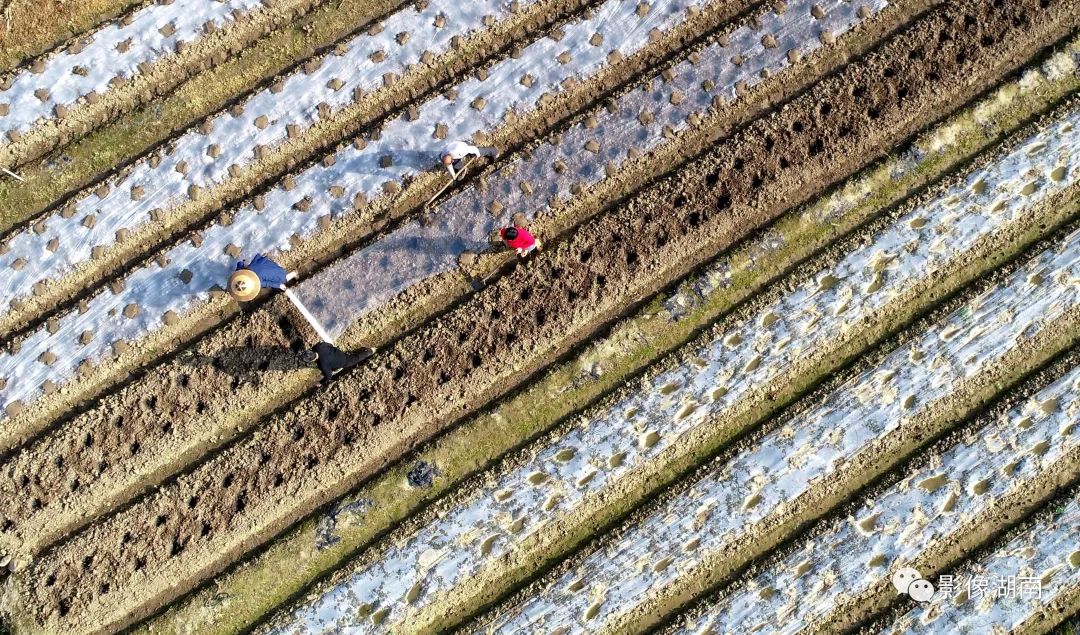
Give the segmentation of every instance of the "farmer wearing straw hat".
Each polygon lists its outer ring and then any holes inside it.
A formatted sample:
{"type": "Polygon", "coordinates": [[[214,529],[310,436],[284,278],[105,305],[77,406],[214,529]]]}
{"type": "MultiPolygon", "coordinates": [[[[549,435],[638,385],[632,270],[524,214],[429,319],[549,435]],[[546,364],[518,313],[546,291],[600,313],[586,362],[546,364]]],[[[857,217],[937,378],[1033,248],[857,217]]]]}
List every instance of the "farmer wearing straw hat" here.
{"type": "Polygon", "coordinates": [[[255,299],[264,288],[284,290],[286,283],[296,277],[296,272],[289,272],[272,260],[261,254],[257,254],[250,262],[245,264],[243,260],[237,262],[235,270],[228,280],[228,292],[239,302],[249,302],[255,299]]]}

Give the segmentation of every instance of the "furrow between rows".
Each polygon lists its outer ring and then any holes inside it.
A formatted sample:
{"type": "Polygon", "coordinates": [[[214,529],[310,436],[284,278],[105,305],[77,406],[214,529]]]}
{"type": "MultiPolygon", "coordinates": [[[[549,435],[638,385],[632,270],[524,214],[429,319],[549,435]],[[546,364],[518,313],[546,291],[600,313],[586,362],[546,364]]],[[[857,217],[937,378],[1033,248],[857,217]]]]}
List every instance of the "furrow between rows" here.
{"type": "Polygon", "coordinates": [[[700,162],[599,219],[418,332],[405,337],[364,366],[265,422],[259,430],[128,508],[61,543],[19,574],[21,615],[42,630],[93,629],[127,624],[177,596],[328,501],[335,499],[415,445],[517,385],[656,288],[673,281],[745,233],[813,195],[820,186],[845,177],[947,110],[957,107],[1040,50],[1071,32],[1080,18],[1075,2],[1032,2],[1002,5],[960,1],[930,15],[886,46],[723,143],[700,162]],[[713,175],[738,161],[745,167],[721,180],[713,175]],[[147,533],[130,532],[132,526],[154,527],[147,533]],[[827,136],[846,125],[846,135],[827,136]],[[837,102],[838,89],[850,97],[837,102]],[[476,316],[491,317],[478,327],[476,316]]]}
{"type": "Polygon", "coordinates": [[[34,1],[21,0],[16,2],[9,2],[0,16],[0,24],[4,27],[0,36],[0,72],[10,72],[17,66],[32,58],[46,54],[51,49],[63,46],[66,41],[82,33],[90,31],[128,11],[137,10],[143,2],[136,0],[90,0],[78,3],[68,3],[57,0],[34,1]]]}
{"type": "Polygon", "coordinates": [[[422,507],[492,461],[547,430],[639,371],[652,359],[689,341],[693,334],[802,259],[900,199],[914,187],[940,178],[958,161],[968,157],[1076,86],[1072,55],[1079,43],[1075,40],[1026,70],[1022,78],[1006,82],[959,114],[920,136],[909,148],[895,150],[887,160],[806,209],[791,214],[655,301],[521,392],[427,445],[407,461],[400,462],[280,539],[243,566],[236,567],[140,628],[138,632],[180,632],[193,629],[207,633],[231,633],[248,627],[287,598],[298,595],[313,580],[327,574],[395,523],[421,523],[428,513],[406,520],[422,507]]]}
{"type": "Polygon", "coordinates": [[[13,230],[57,207],[89,186],[104,181],[208,117],[236,103],[270,83],[274,77],[284,74],[342,42],[401,7],[401,0],[342,0],[332,3],[323,3],[290,24],[266,34],[236,55],[189,78],[167,93],[120,116],[113,121],[45,156],[19,166],[17,179],[0,180],[0,235],[6,236],[13,230]]]}
{"type": "MultiPolygon", "coordinates": [[[[257,368],[260,350],[275,370],[297,370],[281,363],[291,352],[275,355],[265,332],[241,355],[229,355],[215,367],[212,361],[223,348],[215,342],[237,342],[235,328],[195,348],[195,354],[167,364],[151,373],[152,378],[108,397],[90,411],[22,449],[0,467],[8,475],[0,489],[12,493],[0,505],[0,517],[9,522],[7,539],[0,539],[0,550],[33,552],[168,473],[181,468],[191,456],[233,434],[300,393],[310,379],[309,373],[294,373],[306,381],[248,381],[242,365],[257,368]],[[240,402],[244,409],[229,416],[219,406],[231,409],[240,402]],[[22,541],[20,548],[4,549],[13,536],[22,541]],[[121,426],[110,420],[117,411],[125,413],[121,426]],[[221,376],[227,373],[246,376],[240,383],[221,376]],[[192,366],[211,367],[193,377],[192,366]],[[131,451],[132,437],[138,439],[138,452],[131,451]],[[160,425],[161,414],[169,416],[168,426],[160,425]],[[55,469],[38,467],[59,461],[55,469]],[[186,422],[172,421],[185,412],[186,422]],[[112,428],[117,438],[101,433],[112,428]]],[[[500,223],[510,223],[511,211],[533,218],[550,195],[571,197],[570,189],[581,172],[598,179],[602,171],[589,171],[579,150],[589,138],[611,148],[631,147],[643,152],[678,142],[665,132],[684,127],[686,117],[699,109],[671,97],[680,85],[697,85],[715,77],[715,90],[698,95],[702,114],[718,92],[733,91],[741,77],[757,77],[759,70],[726,78],[716,67],[729,62],[718,44],[701,51],[696,63],[684,62],[673,68],[681,84],[652,82],[659,85],[656,92],[636,91],[615,101],[616,113],[602,112],[560,134],[560,143],[540,146],[491,175],[484,189],[471,188],[436,209],[438,229],[429,233],[430,224],[410,223],[300,285],[295,292],[329,331],[336,334],[353,319],[344,296],[369,307],[388,302],[397,292],[455,262],[461,250],[486,242],[487,233],[500,223]],[[514,184],[531,182],[535,196],[504,199],[506,212],[493,217],[490,205],[507,192],[522,192],[514,184]],[[656,112],[655,124],[643,129],[647,134],[632,134],[642,111],[656,112]],[[575,167],[562,173],[549,169],[553,162],[575,167]],[[325,298],[341,297],[331,315],[325,298]],[[645,111],[639,101],[642,96],[657,106],[645,111]]],[[[790,31],[804,21],[814,2],[789,2],[786,13],[793,22],[768,11],[761,20],[778,39],[793,39],[790,31]]],[[[843,11],[837,2],[823,19],[833,32],[842,33],[856,14],[843,11]]],[[[735,40],[761,40],[750,26],[735,29],[724,49],[737,50],[735,40]]],[[[349,335],[344,341],[372,341],[371,328],[360,337],[349,335]]],[[[817,37],[804,33],[803,45],[812,50],[817,37]]],[[[414,314],[427,307],[416,301],[411,310],[414,314]]],[[[622,188],[630,180],[612,174],[622,188]]],[[[643,179],[630,181],[639,187],[643,179]]]]}
{"type": "Polygon", "coordinates": [[[207,226],[82,302],[81,307],[53,318],[12,347],[12,352],[0,358],[0,372],[8,378],[3,398],[8,410],[4,446],[41,427],[64,406],[93,394],[137,364],[146,362],[159,347],[144,340],[153,333],[157,342],[186,338],[234,311],[236,305],[219,289],[241,254],[271,253],[290,269],[333,256],[342,242],[354,241],[384,227],[391,217],[416,209],[448,176],[432,169],[443,142],[440,138],[486,137],[486,142],[506,146],[522,143],[542,133],[561,118],[593,101],[608,86],[624,83],[627,74],[700,32],[699,28],[732,13],[738,3],[731,0],[670,0],[640,10],[625,2],[606,1],[588,15],[572,21],[551,38],[540,40],[425,103],[423,108],[405,113],[300,173],[286,177],[280,185],[207,226]],[[547,64],[560,49],[576,56],[565,64],[547,64]],[[618,42],[614,57],[594,43],[599,41],[618,42]],[[54,389],[63,385],[75,386],[64,393],[54,389]],[[520,82],[524,76],[534,77],[536,82],[520,82]]]}
{"type": "Polygon", "coordinates": [[[943,569],[936,579],[935,594],[929,603],[913,607],[896,618],[894,623],[882,630],[882,634],[900,634],[938,633],[945,629],[961,632],[995,633],[1012,632],[1033,635],[1049,632],[1078,610],[1080,594],[1080,546],[1077,542],[1077,529],[1080,525],[1080,498],[1075,490],[1065,498],[1050,505],[1029,522],[991,550],[957,568],[943,569]],[[943,584],[943,576],[950,586],[943,584]]]}
{"type": "MultiPolygon", "coordinates": [[[[152,245],[193,226],[219,208],[242,197],[309,157],[383,117],[504,47],[513,40],[589,3],[585,0],[532,0],[511,4],[487,0],[470,5],[469,10],[453,12],[445,0],[405,7],[325,53],[218,114],[97,186],[83,191],[61,207],[5,238],[0,266],[12,269],[3,286],[11,309],[0,320],[4,334],[18,329],[84,289],[100,283],[152,245]]],[[[432,130],[415,130],[418,140],[431,138],[432,130]]],[[[534,99],[550,88],[543,83],[530,98],[534,99]]],[[[291,209],[292,201],[272,213],[284,214],[291,209]]],[[[429,108],[438,108],[437,100],[428,100],[429,108]]]]}
{"type": "Polygon", "coordinates": [[[524,599],[498,609],[476,631],[514,632],[539,628],[547,632],[640,632],[777,546],[801,526],[823,514],[926,442],[974,413],[1000,392],[1080,340],[1080,297],[1075,269],[1080,262],[1080,232],[1075,230],[1023,264],[1003,280],[904,343],[827,394],[822,400],[782,421],[769,432],[742,445],[679,488],[677,492],[611,534],[556,577],[523,593],[524,599]],[[1038,274],[1046,277],[1038,286],[1032,280],[1038,274]]]}
{"type": "MultiPolygon", "coordinates": [[[[1053,495],[1054,490],[1080,476],[1080,437],[1075,424],[1080,408],[1080,371],[1073,363],[1057,364],[1056,377],[1040,389],[1010,400],[1014,407],[981,420],[918,456],[915,465],[902,471],[891,485],[863,496],[844,513],[809,530],[809,534],[678,628],[679,633],[703,632],[716,625],[747,632],[758,629],[787,633],[807,631],[828,632],[853,627],[899,599],[890,579],[900,568],[913,567],[931,582],[953,562],[1053,495]]],[[[975,607],[959,606],[982,598],[950,597],[944,587],[939,600],[919,612],[923,626],[959,632],[991,632],[991,628],[977,628],[954,621],[975,607]],[[958,610],[942,605],[942,601],[955,600],[958,610]]],[[[1048,599],[1054,595],[1048,583],[1068,584],[1067,576],[1056,576],[1046,568],[1027,574],[1041,580],[1048,599]]],[[[1003,567],[998,573],[1015,579],[1025,574],[1017,567],[1003,567]]],[[[1022,622],[1022,611],[1010,615],[1022,622]]],[[[1058,559],[1070,552],[1057,552],[1058,559]]]]}
{"type": "Polygon", "coordinates": [[[639,387],[575,422],[569,431],[528,450],[509,473],[491,479],[472,498],[411,535],[390,538],[386,552],[365,558],[365,564],[319,598],[307,602],[283,623],[304,633],[355,627],[362,607],[379,614],[380,629],[435,628],[500,596],[500,591],[535,573],[538,564],[559,559],[564,536],[577,539],[616,515],[603,508],[627,509],[697,458],[769,415],[802,387],[816,383],[869,344],[1035,238],[1029,228],[1056,226],[1078,204],[1080,168],[1073,182],[1044,191],[1044,197],[1015,198],[1025,184],[1011,181],[1019,174],[1052,173],[1076,151],[1070,144],[1056,145],[1080,120],[1079,108],[1063,121],[1051,123],[1007,154],[908,212],[873,240],[737,324],[721,327],[641,382],[639,387]],[[1072,192],[1067,205],[1051,191],[1072,192]]]}
{"type": "Polygon", "coordinates": [[[924,3],[871,3],[858,6],[838,0],[821,4],[805,0],[786,3],[781,13],[766,8],[743,25],[724,31],[717,41],[691,53],[684,60],[643,81],[540,144],[536,144],[419,219],[398,228],[299,284],[296,294],[330,333],[347,341],[364,341],[380,331],[419,324],[480,285],[510,258],[498,249],[497,229],[515,223],[528,226],[547,239],[556,236],[702,152],[737,125],[767,109],[774,96],[792,93],[835,64],[830,58],[844,59],[925,8],[924,3]],[[838,39],[832,45],[822,45],[819,28],[838,39]]]}
{"type": "Polygon", "coordinates": [[[90,33],[81,35],[63,49],[35,59],[25,68],[0,80],[0,167],[14,168],[84,134],[132,108],[170,90],[197,71],[223,61],[268,32],[285,25],[309,11],[316,3],[312,0],[231,0],[209,3],[181,0],[150,4],[90,33]]]}

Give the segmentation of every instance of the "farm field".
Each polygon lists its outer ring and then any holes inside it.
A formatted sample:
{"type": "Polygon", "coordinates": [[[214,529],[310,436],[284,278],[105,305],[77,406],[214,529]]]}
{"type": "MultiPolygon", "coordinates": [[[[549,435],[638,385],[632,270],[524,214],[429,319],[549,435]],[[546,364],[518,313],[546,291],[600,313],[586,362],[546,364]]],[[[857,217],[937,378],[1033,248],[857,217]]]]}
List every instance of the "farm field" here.
{"type": "MultiPolygon", "coordinates": [[[[159,0],[145,3],[93,2],[11,35],[0,62],[0,357],[0,634],[105,633],[1026,633],[1066,632],[1080,609],[1080,0],[341,0],[159,0]],[[231,273],[259,253],[293,273],[285,288],[241,303],[229,291],[231,273]],[[323,341],[372,355],[326,382],[304,352],[323,341]],[[527,227],[543,246],[519,258],[499,240],[505,226],[527,227]],[[460,162],[453,177],[439,162],[453,140],[494,150],[460,162]]],[[[29,11],[16,0],[0,4],[4,21],[29,11]]]]}

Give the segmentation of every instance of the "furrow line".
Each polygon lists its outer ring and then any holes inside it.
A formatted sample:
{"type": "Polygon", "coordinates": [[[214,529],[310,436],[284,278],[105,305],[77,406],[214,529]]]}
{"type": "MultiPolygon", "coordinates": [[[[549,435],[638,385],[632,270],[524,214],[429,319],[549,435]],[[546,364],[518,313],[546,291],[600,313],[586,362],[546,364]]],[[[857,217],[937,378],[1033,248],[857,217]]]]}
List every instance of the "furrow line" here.
{"type": "Polygon", "coordinates": [[[17,173],[21,180],[0,180],[0,236],[6,236],[15,228],[60,206],[83,189],[121,171],[209,116],[242,101],[248,95],[269,83],[275,76],[286,73],[308,60],[351,38],[359,31],[398,9],[402,0],[342,0],[321,4],[297,20],[262,37],[236,55],[189,78],[167,93],[122,115],[113,121],[45,156],[20,166],[17,173]]]}
{"type": "Polygon", "coordinates": [[[1037,517],[989,552],[955,569],[943,570],[936,580],[938,587],[942,584],[942,576],[951,576],[952,589],[938,588],[930,603],[915,607],[896,618],[892,625],[882,630],[882,634],[917,633],[937,633],[947,628],[957,632],[997,633],[1010,632],[1031,635],[1049,632],[1080,608],[1080,547],[1077,543],[1077,529],[1080,525],[1080,493],[1075,491],[1040,512],[1037,517]]]}
{"type": "MultiPolygon", "coordinates": [[[[1056,379],[1016,399],[1010,410],[986,417],[917,457],[915,466],[904,469],[893,484],[863,496],[844,513],[818,525],[777,558],[682,624],[676,633],[706,632],[713,625],[748,632],[758,628],[780,633],[833,632],[844,627],[851,628],[898,600],[890,579],[901,567],[915,567],[925,578],[940,584],[933,574],[948,571],[950,564],[1008,525],[1052,496],[1055,489],[1080,476],[1080,437],[1075,425],[1080,408],[1080,372],[1073,354],[1071,363],[1057,364],[1056,379]]],[[[954,621],[972,608],[959,606],[977,598],[949,597],[944,590],[938,601],[918,612],[922,626],[959,632],[992,632],[990,628],[973,628],[954,621]],[[949,598],[956,601],[957,611],[942,606],[949,598]]],[[[998,570],[1003,577],[1024,575],[1017,566],[998,570]]],[[[1066,583],[1066,576],[1057,576],[1054,585],[1066,583]]],[[[1054,593],[1046,586],[1047,600],[1054,593]]]]}
{"type": "Polygon", "coordinates": [[[176,597],[323,504],[338,497],[408,449],[512,388],[652,291],[680,277],[748,231],[814,194],[820,186],[845,177],[946,110],[957,107],[1043,48],[1071,32],[1080,18],[1075,1],[1014,3],[957,2],[932,13],[883,48],[717,147],[707,158],[601,218],[420,331],[405,338],[326,389],[270,418],[258,431],[116,515],[95,524],[41,556],[17,576],[21,590],[16,601],[21,616],[43,630],[89,630],[126,624],[176,597]],[[720,183],[711,176],[738,159],[749,170],[720,183]],[[836,138],[818,137],[846,123],[851,131],[836,138]],[[839,86],[856,93],[844,102],[831,97],[839,86]],[[673,194],[686,193],[686,201],[675,207],[673,194]],[[154,527],[150,532],[129,532],[132,526],[154,527]],[[478,329],[479,314],[493,318],[478,329]],[[828,114],[813,117],[826,102],[828,114]],[[91,577],[107,587],[85,584],[91,577]]]}
{"type": "Polygon", "coordinates": [[[569,432],[538,444],[511,472],[490,480],[471,500],[407,537],[392,537],[385,553],[374,555],[325,594],[307,602],[284,622],[303,633],[353,626],[360,607],[383,612],[381,628],[428,625],[470,613],[499,596],[501,590],[535,573],[538,564],[560,558],[561,536],[579,537],[614,516],[602,508],[626,509],[698,458],[767,416],[805,386],[814,384],[868,345],[1035,238],[1029,228],[1058,226],[1068,210],[1076,212],[1080,166],[1072,183],[1056,191],[1072,193],[1067,204],[1047,190],[1047,198],[1014,198],[1027,183],[1013,181],[1018,175],[1052,172],[1076,150],[1070,143],[1048,146],[1080,123],[1080,107],[1068,117],[1047,126],[1008,153],[904,215],[870,242],[737,324],[723,326],[641,382],[642,386],[576,421],[569,432]]]}
{"type": "Polygon", "coordinates": [[[150,4],[88,34],[80,36],[63,49],[33,60],[27,67],[0,79],[0,167],[13,168],[87,133],[120,114],[167,91],[200,70],[225,60],[268,32],[285,25],[309,11],[317,3],[313,0],[230,0],[208,3],[191,0],[150,4]]]}
{"type": "MultiPolygon", "coordinates": [[[[469,5],[469,11],[456,11],[444,0],[408,6],[338,45],[224,111],[218,112],[153,154],[124,169],[119,174],[80,193],[63,206],[8,236],[0,248],[0,267],[12,269],[3,286],[10,309],[0,319],[0,332],[10,334],[113,274],[153,246],[202,221],[219,208],[237,200],[304,160],[401,107],[503,48],[515,38],[537,30],[588,4],[590,0],[526,0],[514,3],[486,0],[469,5]]],[[[539,84],[530,99],[538,98],[549,86],[539,84]]],[[[412,131],[422,139],[431,137],[431,129],[412,131]]],[[[291,209],[292,201],[275,213],[282,214],[291,209]]]]}
{"type": "Polygon", "coordinates": [[[474,631],[505,632],[539,629],[549,632],[641,632],[773,548],[801,526],[817,518],[935,436],[974,413],[1000,392],[1080,340],[1080,297],[1075,269],[1080,263],[1080,231],[1073,231],[1008,275],[1005,280],[977,296],[840,385],[821,400],[723,457],[646,513],[625,524],[553,578],[521,594],[526,598],[498,609],[474,631]]]}
{"type": "Polygon", "coordinates": [[[273,253],[289,268],[304,266],[311,259],[332,258],[340,244],[380,230],[394,214],[405,213],[423,202],[447,176],[432,169],[440,142],[431,138],[487,137],[487,142],[505,146],[529,141],[565,115],[593,101],[598,91],[625,82],[627,74],[673,48],[737,8],[735,0],[668,0],[650,5],[608,0],[587,15],[565,25],[551,38],[540,40],[433,99],[331,155],[240,208],[223,213],[220,219],[81,302],[80,307],[55,317],[13,345],[11,354],[0,356],[0,373],[8,378],[2,397],[8,421],[1,421],[0,448],[36,430],[77,399],[87,398],[143,362],[164,343],[195,335],[236,308],[220,289],[240,252],[238,234],[249,237],[244,253],[273,253]],[[545,62],[564,55],[555,51],[573,52],[565,65],[545,62]],[[52,389],[73,383],[75,388],[60,392],[52,389]],[[614,56],[596,42],[616,47],[614,56]],[[158,344],[144,341],[153,332],[158,344]],[[523,76],[534,77],[534,82],[520,82],[523,76]]]}
{"type": "MultiPolygon", "coordinates": [[[[13,495],[0,504],[0,517],[10,522],[7,539],[0,537],[0,551],[13,538],[23,542],[15,551],[32,552],[73,529],[187,463],[185,459],[243,429],[262,415],[298,396],[307,383],[246,381],[240,397],[236,384],[213,370],[194,379],[190,367],[215,358],[214,346],[197,345],[197,353],[168,364],[152,374],[171,390],[144,397],[142,384],[106,398],[92,410],[20,450],[1,467],[8,477],[0,489],[13,495]],[[121,444],[101,437],[115,412],[125,412],[121,444]],[[166,412],[171,420],[181,412],[190,412],[194,395],[207,407],[197,409],[187,422],[160,427],[159,417],[166,412]],[[245,404],[243,411],[227,417],[218,405],[245,404]],[[38,464],[55,462],[63,456],[59,469],[38,468],[38,464]],[[132,457],[129,438],[137,437],[140,450],[132,457]],[[168,396],[174,390],[180,391],[180,403],[168,396]],[[32,483],[19,486],[32,473],[32,483]]],[[[662,84],[656,95],[636,90],[617,102],[619,114],[596,113],[596,125],[582,122],[560,135],[560,144],[541,146],[489,178],[484,193],[472,187],[436,210],[439,232],[426,233],[425,225],[410,224],[299,286],[294,291],[329,331],[337,335],[351,319],[342,302],[330,316],[325,300],[346,285],[370,305],[417,279],[416,271],[433,274],[425,265],[435,268],[456,262],[455,250],[470,246],[469,241],[486,243],[486,235],[498,221],[510,222],[510,208],[531,217],[543,209],[541,190],[568,195],[578,173],[587,171],[579,152],[587,137],[612,147],[631,147],[644,151],[667,142],[666,132],[695,110],[671,96],[678,85],[699,85],[707,78],[716,78],[715,90],[699,96],[699,101],[709,105],[717,92],[732,91],[741,77],[757,77],[761,69],[726,77],[715,68],[725,63],[737,40],[759,41],[763,37],[746,26],[735,31],[722,54],[715,45],[704,50],[694,65],[686,61],[674,67],[681,83],[662,84]],[[620,136],[641,113],[640,95],[659,105],[650,137],[627,139],[620,136]],[[532,182],[535,196],[526,200],[505,198],[507,211],[495,218],[489,210],[492,195],[516,189],[519,180],[532,182]],[[565,180],[555,171],[545,176],[543,168],[559,162],[575,167],[565,180]]],[[[768,13],[760,19],[779,41],[790,40],[789,31],[803,22],[817,0],[789,2],[783,15],[768,13]]],[[[855,8],[818,3],[824,27],[841,34],[855,17],[855,8]]],[[[245,373],[235,355],[223,362],[227,372],[245,373]]],[[[242,356],[253,361],[261,350],[276,358],[265,343],[242,356]]],[[[348,335],[346,341],[371,340],[370,331],[359,337],[348,335]]],[[[806,37],[803,45],[813,50],[817,37],[806,37]]],[[[224,341],[235,341],[235,330],[231,328],[224,341]]],[[[586,176],[598,179],[599,171],[586,176]]]]}
{"type": "Polygon", "coordinates": [[[874,169],[854,179],[814,205],[784,217],[767,232],[751,240],[627,320],[515,396],[428,444],[406,461],[400,462],[272,544],[249,562],[226,573],[140,628],[137,633],[176,632],[192,629],[207,633],[230,633],[245,629],[287,598],[299,595],[311,582],[338,567],[388,527],[403,521],[414,527],[422,518],[408,518],[424,505],[455,487],[471,474],[563,420],[639,371],[650,359],[688,342],[694,333],[803,258],[900,199],[911,187],[940,178],[958,161],[977,151],[1063,94],[1078,81],[1072,55],[1080,41],[1073,41],[1024,73],[1024,78],[1007,82],[959,114],[924,134],[907,149],[897,150],[874,169]]]}
{"type": "Polygon", "coordinates": [[[43,55],[51,49],[61,46],[68,40],[82,33],[96,29],[103,23],[111,20],[125,12],[138,9],[146,0],[92,0],[76,3],[68,3],[55,0],[36,1],[23,0],[9,3],[0,15],[0,72],[9,72],[30,58],[43,55]]]}

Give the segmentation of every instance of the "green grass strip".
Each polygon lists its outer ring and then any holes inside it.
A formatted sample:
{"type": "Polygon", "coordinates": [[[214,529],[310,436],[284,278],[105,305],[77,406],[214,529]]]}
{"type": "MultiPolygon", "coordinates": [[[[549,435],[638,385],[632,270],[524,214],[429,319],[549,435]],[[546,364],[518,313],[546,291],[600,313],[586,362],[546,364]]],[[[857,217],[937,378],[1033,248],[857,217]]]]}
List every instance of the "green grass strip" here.
{"type": "Polygon", "coordinates": [[[0,234],[39,213],[62,197],[97,180],[119,165],[128,163],[167,139],[173,134],[222,109],[238,97],[255,89],[259,84],[350,34],[359,27],[403,4],[403,0],[341,0],[326,3],[301,19],[257,41],[238,56],[187,80],[166,96],[137,109],[49,156],[21,167],[18,172],[24,183],[8,179],[0,180],[0,234]]]}
{"type": "MultiPolygon", "coordinates": [[[[341,510],[353,503],[364,500],[363,512],[312,517],[269,545],[263,552],[222,575],[167,610],[132,631],[139,634],[186,633],[225,634],[240,633],[338,567],[350,557],[425,506],[500,457],[555,426],[559,421],[590,404],[657,358],[689,342],[696,333],[821,249],[976,155],[1080,88],[1072,56],[1080,54],[1079,36],[1017,79],[1005,82],[982,99],[917,138],[905,152],[893,153],[817,202],[782,217],[764,234],[739,245],[721,258],[729,267],[731,284],[710,294],[695,309],[673,320],[662,307],[667,294],[659,296],[633,316],[619,323],[610,333],[513,396],[421,448],[413,457],[390,468],[338,503],[341,510]],[[413,488],[407,484],[407,473],[419,459],[435,465],[440,473],[431,488],[413,488]],[[768,249],[768,258],[754,258],[765,251],[765,241],[782,246],[768,249]],[[332,535],[337,541],[327,546],[325,536],[332,535]]],[[[683,284],[692,285],[696,276],[683,284]]]]}
{"type": "Polygon", "coordinates": [[[5,2],[0,1],[0,72],[8,71],[30,58],[40,55],[76,36],[91,30],[103,23],[142,4],[136,0],[9,0],[5,2]]]}

